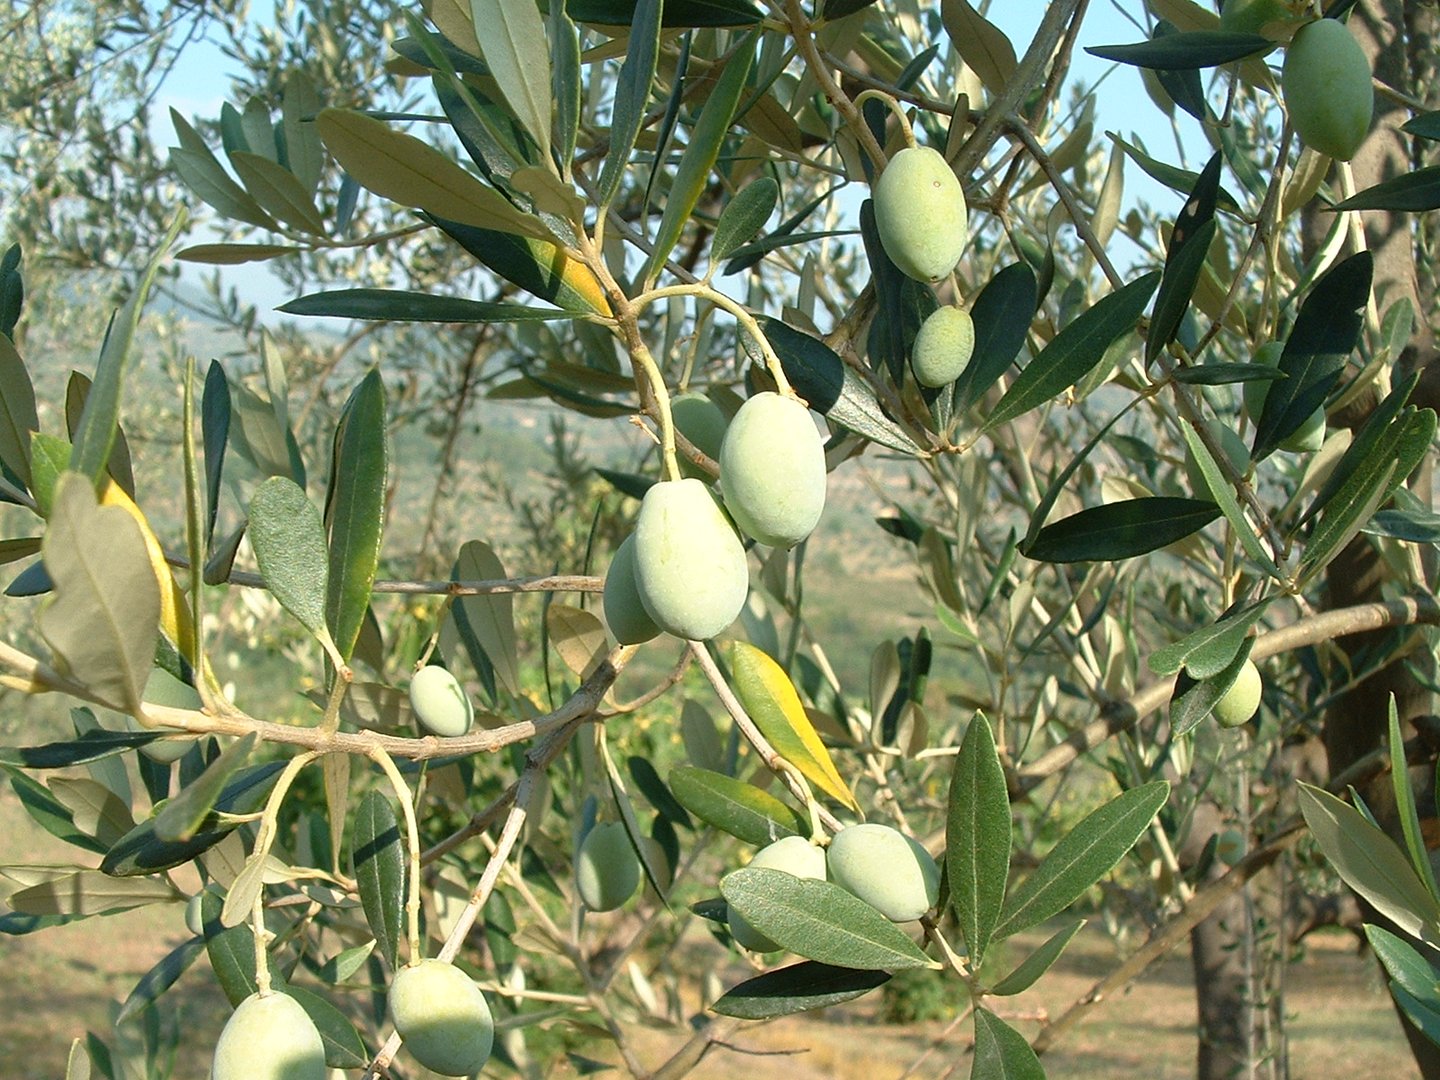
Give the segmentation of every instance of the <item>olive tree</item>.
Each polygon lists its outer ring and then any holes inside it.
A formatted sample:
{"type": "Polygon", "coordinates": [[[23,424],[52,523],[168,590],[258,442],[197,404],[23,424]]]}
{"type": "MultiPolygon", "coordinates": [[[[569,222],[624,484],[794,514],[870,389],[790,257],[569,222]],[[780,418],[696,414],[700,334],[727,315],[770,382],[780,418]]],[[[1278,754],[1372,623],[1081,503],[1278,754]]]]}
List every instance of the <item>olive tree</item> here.
{"type": "MultiPolygon", "coordinates": [[[[214,1049],[212,1076],[545,1070],[606,1041],[633,1076],[680,1077],[741,1025],[855,1000],[901,973],[956,985],[971,1007],[972,1076],[1027,1076],[1096,1004],[1189,937],[1200,977],[1202,1074],[1283,1067],[1283,1025],[1260,1023],[1294,920],[1296,870],[1322,851],[1359,894],[1420,1056],[1440,1014],[1428,952],[1440,910],[1406,762],[1426,771],[1422,719],[1435,621],[1429,467],[1436,417],[1421,396],[1434,318],[1413,283],[1431,264],[1408,213],[1437,207],[1436,179],[1396,140],[1440,135],[1403,64],[1374,119],[1375,27],[1394,5],[1134,2],[1136,39],[1090,50],[1143,73],[1156,110],[1196,117],[1213,156],[1195,171],[1115,135],[1097,145],[1092,112],[1063,98],[1085,3],[1053,0],[1019,49],[970,3],[433,0],[422,10],[358,3],[319,23],[290,8],[248,58],[253,79],[217,119],[175,116],[169,171],[189,195],[60,407],[37,396],[22,356],[26,265],[17,246],[0,267],[0,438],[12,631],[0,651],[7,691],[66,698],[74,736],[4,751],[12,786],[37,823],[77,849],[72,865],[10,868],[9,933],[148,904],[184,904],[192,937],[156,963],[120,1010],[150,1017],[202,956],[235,1011],[214,1049]],[[144,363],[143,312],[170,256],[199,264],[270,263],[297,294],[282,310],[358,326],[336,344],[293,329],[274,339],[230,307],[249,354],[184,366],[152,489],[138,487],[126,421],[158,381],[144,363]],[[812,611],[817,572],[805,562],[831,477],[888,469],[887,551],[915,565],[934,615],[863,646],[869,683],[840,675],[812,611]],[[471,515],[461,445],[476,413],[539,397],[554,403],[552,498],[500,488],[524,524],[523,566],[471,515]],[[1040,980],[1082,925],[1070,912],[1102,881],[1121,881],[1157,929],[1070,1009],[1024,1032],[996,1004],[1040,980]],[[680,949],[753,957],[757,970],[687,1005],[680,949]],[[592,473],[569,427],[634,433],[628,457],[592,473]],[[1174,193],[1162,215],[1121,211],[1125,175],[1140,169],[1174,193]],[[1402,693],[1387,725],[1372,707],[1344,741],[1335,723],[1379,678],[1402,693]],[[667,1025],[673,1043],[657,1062],[636,1049],[637,1025],[667,1025]],[[218,218],[219,243],[180,241],[202,203],[218,218]],[[409,433],[438,434],[438,458],[407,470],[409,433]],[[1318,768],[1300,751],[1324,735],[1348,755],[1318,768]],[[272,638],[235,615],[259,595],[272,638]]],[[[132,1069],[95,1036],[72,1051],[72,1075],[132,1069]]]]}

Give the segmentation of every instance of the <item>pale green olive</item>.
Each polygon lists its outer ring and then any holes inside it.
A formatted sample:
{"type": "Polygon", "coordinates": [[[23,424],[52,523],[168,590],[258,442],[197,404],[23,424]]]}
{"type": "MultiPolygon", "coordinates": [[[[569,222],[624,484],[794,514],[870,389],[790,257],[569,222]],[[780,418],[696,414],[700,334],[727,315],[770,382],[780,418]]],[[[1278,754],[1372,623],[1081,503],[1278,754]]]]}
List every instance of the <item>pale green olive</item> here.
{"type": "Polygon", "coordinates": [[[641,599],[636,580],[634,555],[635,539],[631,533],[617,549],[606,574],[602,601],[605,621],[616,641],[623,645],[639,644],[650,640],[661,633],[661,629],[650,616],[641,599]]]}
{"type": "Polygon", "coordinates": [[[1261,677],[1254,663],[1247,659],[1235,681],[1214,706],[1213,715],[1221,726],[1231,728],[1242,726],[1250,721],[1260,705],[1263,686],[1261,677]]]}
{"type": "Polygon", "coordinates": [[[746,400],[727,429],[720,455],[720,484],[726,507],[743,533],[770,547],[791,548],[807,537],[817,525],[825,504],[827,477],[823,442],[807,408],[795,399],[771,392],[761,392],[746,400]]]}
{"type": "Polygon", "coordinates": [[[969,312],[953,306],[942,306],[929,315],[921,325],[913,342],[911,358],[911,367],[919,384],[928,388],[938,388],[954,382],[963,372],[973,353],[975,337],[974,323],[969,312]]]}
{"type": "Polygon", "coordinates": [[[297,1001],[285,993],[273,991],[263,995],[257,993],[243,1000],[227,1022],[217,1043],[210,1073],[211,1080],[325,1080],[327,1072],[323,1042],[315,1024],[297,1001]]]}
{"type": "Polygon", "coordinates": [[[1320,153],[1348,162],[1354,156],[1369,131],[1373,116],[1374,100],[1371,71],[1363,49],[1343,22],[1324,17],[1300,27],[1289,44],[1282,71],[1283,97],[1292,125],[1305,144],[1320,153]]]}
{"type": "Polygon", "coordinates": [[[595,912],[606,912],[622,906],[638,889],[643,874],[643,870],[622,822],[610,821],[595,824],[582,841],[575,860],[575,879],[577,891],[588,909],[595,912]]]}
{"type": "Polygon", "coordinates": [[[689,478],[653,484],[643,499],[635,531],[635,580],[643,606],[660,629],[686,640],[704,640],[719,634],[735,620],[744,604],[749,585],[747,558],[740,538],[704,482],[689,478]]]}
{"type": "Polygon", "coordinates": [[[473,705],[455,676],[439,665],[428,665],[413,675],[409,688],[409,698],[415,718],[426,731],[441,737],[459,737],[469,731],[473,721],[473,705]]]}
{"type": "Polygon", "coordinates": [[[919,843],[890,827],[880,824],[866,823],[847,827],[835,835],[827,851],[827,863],[830,880],[871,905],[893,922],[917,920],[937,903],[940,877],[936,861],[919,843]]]}
{"type": "Polygon", "coordinates": [[[968,211],[960,183],[948,162],[938,151],[928,147],[908,147],[894,154],[874,184],[873,197],[876,226],[883,249],[901,272],[916,280],[932,284],[949,275],[959,261],[968,238],[968,211]]]}
{"type": "Polygon", "coordinates": [[[491,1055],[495,1031],[491,1010],[479,986],[458,967],[437,959],[425,959],[401,969],[394,978],[387,1000],[391,1019],[411,1056],[425,1068],[445,1076],[469,1076],[482,1070],[491,1055]]]}

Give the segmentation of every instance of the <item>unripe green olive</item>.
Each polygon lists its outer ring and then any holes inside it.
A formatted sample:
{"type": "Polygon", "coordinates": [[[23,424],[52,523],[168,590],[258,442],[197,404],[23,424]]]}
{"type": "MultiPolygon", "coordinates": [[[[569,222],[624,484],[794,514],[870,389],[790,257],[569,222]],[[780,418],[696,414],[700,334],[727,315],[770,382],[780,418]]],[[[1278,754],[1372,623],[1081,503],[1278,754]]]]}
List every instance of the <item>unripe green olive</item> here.
{"type": "Polygon", "coordinates": [[[1214,706],[1213,715],[1221,726],[1229,728],[1239,727],[1249,722],[1258,709],[1262,694],[1262,679],[1255,665],[1247,659],[1234,683],[1214,706]]]}
{"type": "Polygon", "coordinates": [[[425,1068],[445,1076],[469,1076],[482,1070],[490,1056],[494,1039],[494,1023],[489,1005],[478,985],[458,967],[432,957],[401,969],[395,976],[388,995],[389,1015],[411,1056],[425,1068]]]}
{"type": "MultiPolygon", "coordinates": [[[[779,870],[800,878],[825,880],[827,875],[825,851],[804,837],[788,836],[774,842],[759,851],[749,863],[748,867],[779,870]]],[[[744,948],[757,952],[769,952],[780,948],[777,944],[757,930],[734,908],[730,908],[728,914],[730,932],[735,941],[744,948]]]]}
{"type": "Polygon", "coordinates": [[[618,821],[598,822],[585,836],[576,855],[575,878],[577,891],[588,908],[595,912],[606,912],[620,907],[637,891],[643,873],[641,865],[622,823],[618,821]]]}
{"type": "Polygon", "coordinates": [[[938,151],[928,147],[907,147],[894,154],[874,185],[873,196],[876,225],[881,244],[889,258],[904,274],[920,282],[935,283],[948,275],[958,263],[968,238],[968,214],[962,188],[950,165],[938,151]]]}
{"type": "Polygon", "coordinates": [[[1215,856],[1224,864],[1232,867],[1236,865],[1243,859],[1246,849],[1246,840],[1244,835],[1239,829],[1229,828],[1218,834],[1215,849],[1215,856]]]}
{"type": "Polygon", "coordinates": [[[752,396],[742,405],[727,430],[720,454],[720,484],[726,507],[741,530],[764,545],[790,549],[813,532],[824,508],[827,478],[823,442],[807,408],[795,399],[766,391],[752,396]]]}
{"type": "Polygon", "coordinates": [[[415,717],[423,728],[432,734],[443,737],[459,737],[469,731],[473,721],[473,706],[468,696],[454,675],[439,665],[428,665],[414,674],[409,687],[409,698],[415,717]]]}
{"type": "MultiPolygon", "coordinates": [[[[202,709],[202,700],[194,687],[177,678],[164,668],[153,667],[142,693],[142,702],[176,708],[198,710],[202,709]]],[[[164,764],[173,763],[185,755],[197,740],[192,737],[160,739],[142,746],[139,751],[152,760],[164,764]]],[[[133,717],[128,715],[124,718],[127,729],[136,732],[152,731],[157,729],[146,727],[133,717]]]]}
{"type": "MultiPolygon", "coordinates": [[[[704,394],[696,391],[688,391],[672,397],[670,404],[672,420],[677,430],[697,448],[713,459],[717,460],[729,420],[718,405],[704,394]]],[[[681,454],[679,463],[683,474],[708,482],[711,477],[681,454]]]]}
{"type": "MultiPolygon", "coordinates": [[[[1236,431],[1217,419],[1205,420],[1205,425],[1213,440],[1218,443],[1237,474],[1243,476],[1249,468],[1249,451],[1244,441],[1236,431]]],[[[1187,444],[1184,468],[1191,492],[1198,498],[1211,498],[1211,493],[1198,464],[1187,444]]]]}
{"type": "MultiPolygon", "coordinates": [[[[1319,449],[1324,443],[1326,423],[1326,415],[1323,408],[1317,408],[1298,429],[1279,444],[1279,449],[1290,452],[1310,452],[1319,449]]],[[[1276,380],[1248,380],[1243,385],[1243,398],[1246,411],[1252,423],[1258,424],[1266,400],[1276,380]]],[[[1271,342],[1264,345],[1256,352],[1252,362],[1278,368],[1284,350],[1284,342],[1271,342]]]]}
{"type": "Polygon", "coordinates": [[[740,538],[704,483],[691,478],[653,484],[646,494],[636,524],[634,554],[636,587],[645,609],[660,629],[687,640],[704,640],[716,636],[734,621],[744,604],[749,584],[746,556],[740,538]]]}
{"type": "Polygon", "coordinates": [[[254,994],[242,1001],[228,1020],[217,1043],[210,1073],[211,1080],[325,1080],[327,1073],[324,1046],[318,1029],[300,1004],[287,994],[273,990],[265,995],[254,994]]]}
{"type": "Polygon", "coordinates": [[[975,332],[973,321],[969,312],[953,306],[942,306],[931,313],[920,326],[912,346],[911,365],[917,381],[922,386],[936,388],[948,385],[958,378],[969,361],[974,350],[975,332]]]}
{"type": "Polygon", "coordinates": [[[634,555],[634,534],[626,537],[615,553],[606,574],[603,595],[603,610],[606,623],[618,643],[626,645],[639,644],[655,638],[661,631],[644,606],[636,583],[634,555]]]}
{"type": "Polygon", "coordinates": [[[1283,97],[1292,125],[1306,145],[1319,152],[1347,162],[1355,155],[1369,130],[1373,115],[1374,99],[1370,68],[1365,53],[1343,22],[1324,17],[1300,27],[1288,47],[1282,71],[1283,97]]]}
{"type": "Polygon", "coordinates": [[[1283,0],[1226,0],[1220,16],[1220,29],[1227,32],[1261,34],[1268,25],[1293,22],[1295,17],[1283,0]]]}
{"type": "Polygon", "coordinates": [[[845,827],[833,838],[826,854],[830,880],[871,905],[893,922],[917,920],[937,902],[940,876],[937,864],[923,846],[890,826],[866,823],[845,827]]]}

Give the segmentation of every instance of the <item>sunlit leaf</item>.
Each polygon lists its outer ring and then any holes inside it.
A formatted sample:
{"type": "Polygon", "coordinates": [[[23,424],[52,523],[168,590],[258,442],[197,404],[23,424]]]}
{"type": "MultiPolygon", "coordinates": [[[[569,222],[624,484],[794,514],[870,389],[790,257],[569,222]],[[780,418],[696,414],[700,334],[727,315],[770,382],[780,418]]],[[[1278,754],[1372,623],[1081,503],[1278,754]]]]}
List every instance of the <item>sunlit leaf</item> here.
{"type": "Polygon", "coordinates": [[[543,160],[549,162],[551,139],[551,99],[550,54],[543,21],[535,0],[470,0],[478,44],[491,76],[514,114],[537,143],[543,160]]]}
{"type": "Polygon", "coordinates": [[[1010,861],[1011,831],[1010,803],[1004,774],[987,718],[977,713],[970,721],[951,775],[946,830],[945,864],[952,900],[973,967],[980,966],[1003,903],[1010,861]]]}
{"type": "Polygon", "coordinates": [[[1089,561],[1113,561],[1145,554],[1197,532],[1221,515],[1221,509],[1213,501],[1163,496],[1151,496],[1122,501],[1084,510],[1043,528],[1030,543],[1021,545],[1022,554],[1037,561],[1063,563],[1089,561]]]}
{"type": "Polygon", "coordinates": [[[966,0],[942,0],[941,13],[943,25],[955,48],[968,67],[972,69],[992,95],[1000,95],[1016,71],[1017,63],[1014,47],[1002,31],[986,19],[966,0]]]}
{"type": "Polygon", "coordinates": [[[678,766],[670,772],[670,786],[677,801],[687,810],[711,826],[756,846],[764,846],[786,836],[805,834],[807,825],[792,808],[751,784],[705,769],[692,766],[678,766]]]}
{"type": "Polygon", "coordinates": [[[378,369],[372,368],[352,393],[341,414],[334,442],[334,457],[325,515],[329,536],[329,555],[326,614],[331,636],[342,658],[349,660],[370,602],[371,587],[377,574],[384,520],[388,463],[385,392],[378,369]]]}
{"type": "MultiPolygon", "coordinates": [[[[513,593],[460,596],[452,603],[452,615],[463,636],[472,635],[503,687],[512,694],[520,690],[513,598],[513,593]]],[[[454,580],[501,580],[507,577],[504,566],[489,545],[475,539],[462,545],[452,573],[454,580]]]]}
{"type": "Polygon", "coordinates": [[[15,912],[28,915],[101,915],[162,902],[174,902],[182,898],[168,881],[160,878],[116,878],[94,870],[82,870],[52,881],[48,881],[18,890],[7,897],[6,904],[15,912]]]}
{"type": "Polygon", "coordinates": [[[353,862],[361,901],[370,930],[390,967],[395,969],[402,914],[405,900],[406,846],[396,814],[390,800],[377,790],[366,793],[355,814],[353,862]]]}
{"type": "Polygon", "coordinates": [[[325,634],[328,557],[324,527],[320,514],[301,488],[287,477],[270,477],[255,490],[249,505],[249,537],[266,584],[279,603],[313,634],[325,634]]]}

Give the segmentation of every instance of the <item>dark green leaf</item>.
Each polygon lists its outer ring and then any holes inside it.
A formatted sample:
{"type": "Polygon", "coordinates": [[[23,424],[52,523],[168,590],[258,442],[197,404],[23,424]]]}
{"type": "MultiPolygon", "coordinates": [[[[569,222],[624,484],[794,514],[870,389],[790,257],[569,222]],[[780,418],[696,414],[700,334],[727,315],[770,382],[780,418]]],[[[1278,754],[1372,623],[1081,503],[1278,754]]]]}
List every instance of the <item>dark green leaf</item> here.
{"type": "Polygon", "coordinates": [[[1417,511],[1383,510],[1376,513],[1363,528],[1366,533],[1390,537],[1414,543],[1440,544],[1440,514],[1417,511]]]}
{"type": "Polygon", "coordinates": [[[1431,140],[1440,140],[1440,110],[1417,114],[1402,125],[1400,130],[1412,135],[1431,140]]]}
{"type": "MultiPolygon", "coordinates": [[[[255,939],[247,922],[226,928],[221,921],[224,897],[208,888],[201,896],[201,916],[204,940],[209,960],[217,981],[233,1008],[257,991],[255,964],[255,939]]],[[[285,979],[279,971],[273,971],[272,976],[276,990],[285,987],[285,979]]]]}
{"type": "Polygon", "coordinates": [[[1207,163],[1178,216],[1171,235],[1169,250],[1146,341],[1146,363],[1150,363],[1174,340],[1193,295],[1216,230],[1214,215],[1218,196],[1221,156],[1217,151],[1207,163]]]}
{"type": "Polygon", "coordinates": [[[300,1004],[317,1028],[324,1046],[326,1064],[333,1069],[349,1070],[363,1068],[371,1056],[352,1023],[330,1002],[314,992],[287,983],[282,989],[300,1004]]]}
{"type": "Polygon", "coordinates": [[[673,824],[692,829],[693,824],[684,807],[677,801],[656,770],[650,759],[638,755],[629,757],[627,764],[631,775],[637,786],[657,811],[667,820],[673,824]]]}
{"type": "Polygon", "coordinates": [[[1095,56],[1130,65],[1159,70],[1175,70],[1213,67],[1269,52],[1277,43],[1257,34],[1210,30],[1178,32],[1135,44],[1087,47],[1085,51],[1095,56]]]}
{"type": "Polygon", "coordinates": [[[874,4],[877,0],[823,0],[821,7],[821,16],[827,20],[834,21],[860,11],[874,4]]]}
{"type": "Polygon", "coordinates": [[[954,385],[954,411],[959,414],[974,405],[1008,369],[1024,344],[1037,307],[1038,285],[1033,271],[1025,263],[1013,263],[1001,269],[983,288],[970,309],[976,338],[971,359],[954,385]]]}
{"type": "Polygon", "coordinates": [[[1212,363],[1175,370],[1172,374],[1174,381],[1191,385],[1220,385],[1254,381],[1270,381],[1287,377],[1279,369],[1250,362],[1236,363],[1212,363]]]}
{"type": "Polygon", "coordinates": [[[1169,706],[1169,718],[1173,735],[1178,737],[1186,734],[1211,714],[1216,705],[1235,683],[1249,657],[1254,641],[1250,636],[1241,641],[1240,647],[1230,662],[1215,674],[1197,679],[1183,671],[1178,679],[1169,706]]]}
{"type": "Polygon", "coordinates": [[[1032,543],[1021,545],[1022,554],[1037,561],[1061,563],[1091,561],[1113,561],[1145,554],[1181,539],[1203,528],[1222,514],[1220,508],[1213,501],[1163,496],[1154,496],[1122,501],[1085,510],[1041,529],[1032,543]]]}
{"type": "Polygon", "coordinates": [[[355,815],[354,834],[354,870],[366,919],[382,953],[394,971],[405,898],[406,845],[394,809],[389,799],[376,790],[365,794],[355,815]]]}
{"type": "Polygon", "coordinates": [[[714,1003],[713,1010],[724,1015],[753,1020],[763,1020],[838,1004],[861,996],[888,981],[892,976],[886,971],[868,971],[806,961],[767,972],[735,986],[714,1003]]]}
{"type": "Polygon", "coordinates": [[[1440,1009],[1440,1002],[1435,1001],[1440,990],[1440,977],[1429,960],[1414,948],[1412,944],[1380,926],[1367,924],[1363,930],[1373,950],[1394,982],[1419,999],[1431,1001],[1440,1009]]]}
{"type": "Polygon", "coordinates": [[[1153,652],[1147,661],[1151,671],[1160,676],[1173,675],[1185,666],[1194,678],[1207,678],[1229,666],[1251,628],[1261,617],[1271,601],[1267,598],[1237,609],[1229,609],[1215,623],[1203,626],[1175,642],[1153,652]]]}
{"type": "Polygon", "coordinates": [[[738,248],[723,269],[722,274],[729,275],[748,269],[758,263],[766,254],[785,247],[810,243],[817,240],[837,237],[858,235],[858,230],[833,230],[806,232],[782,231],[783,226],[757,240],[738,248]]]}
{"type": "Polygon", "coordinates": [[[0,463],[10,470],[28,487],[31,481],[30,460],[31,433],[40,430],[33,385],[23,360],[8,336],[0,333],[0,463]]]}
{"type": "Polygon", "coordinates": [[[1020,373],[985,422],[984,431],[1009,421],[1058,396],[1081,379],[1102,360],[1111,343],[1133,329],[1161,279],[1160,271],[1145,275],[1095,303],[1061,331],[1020,373]]]}
{"type": "Polygon", "coordinates": [[[721,891],[730,907],[740,912],[757,931],[794,954],[834,966],[872,970],[894,970],[932,966],[933,962],[913,944],[908,935],[873,907],[831,882],[798,878],[784,871],[747,867],[730,873],[721,879],[721,891]]]}
{"type": "Polygon", "coordinates": [[[1256,424],[1252,456],[1257,462],[1277,449],[1282,442],[1300,428],[1322,404],[1339,379],[1347,357],[1358,343],[1373,273],[1373,256],[1365,250],[1336,264],[1320,278],[1302,304],[1278,367],[1288,377],[1270,386],[1262,413],[1256,424]]]}
{"type": "Polygon", "coordinates": [[[474,258],[503,278],[540,298],[568,311],[609,315],[610,309],[603,291],[589,270],[580,264],[568,259],[558,247],[540,241],[432,217],[432,221],[474,258]]]}
{"type": "Polygon", "coordinates": [[[728,906],[722,897],[715,897],[695,902],[689,906],[693,914],[710,921],[728,925],[728,906]]]}
{"type": "Polygon", "coordinates": [[[1398,382],[1391,391],[1371,412],[1301,518],[1302,525],[1314,517],[1362,467],[1373,468],[1377,463],[1383,468],[1388,462],[1391,449],[1389,442],[1395,435],[1394,423],[1401,415],[1411,394],[1418,384],[1418,373],[1412,373],[1409,377],[1398,382]]]}
{"type": "Polygon", "coordinates": [[[552,91],[555,99],[554,124],[559,141],[555,151],[563,167],[573,160],[578,137],[582,105],[582,66],[579,36],[574,23],[567,12],[564,0],[558,0],[550,5],[547,30],[552,62],[552,91]]]}
{"type": "MultiPolygon", "coordinates": [[[[1161,87],[1176,105],[1204,124],[1209,118],[1200,71],[1195,68],[1155,69],[1155,76],[1161,87]]],[[[1156,22],[1152,39],[1178,33],[1178,28],[1162,18],[1156,22]]]]}
{"type": "Polygon", "coordinates": [[[0,747],[0,764],[8,764],[31,770],[61,768],[94,762],[144,745],[163,736],[159,732],[125,732],[95,729],[72,741],[50,743],[32,747],[0,747]]]}
{"type": "MultiPolygon", "coordinates": [[[[130,450],[122,427],[117,424],[114,441],[106,467],[109,476],[133,499],[135,495],[135,485],[130,450]]],[[[79,427],[92,385],[90,378],[79,371],[72,371],[66,386],[65,413],[68,436],[72,438],[79,427]]]]}
{"type": "Polygon", "coordinates": [[[233,776],[244,763],[257,744],[258,736],[253,731],[228,747],[210,764],[201,775],[162,807],[151,823],[156,837],[163,841],[179,842],[191,839],[211,814],[233,776]]]}
{"type": "Polygon", "coordinates": [[[753,845],[764,846],[784,836],[805,834],[807,827],[798,814],[787,805],[751,784],[711,771],[690,766],[679,766],[670,772],[670,787],[677,800],[685,809],[710,825],[753,845]]]}
{"type": "Polygon", "coordinates": [[[763,227],[773,212],[778,199],[779,187],[773,178],[766,176],[750,181],[727,203],[718,220],[710,248],[711,265],[718,265],[737,251],[763,227]]]}
{"type": "Polygon", "coordinates": [[[1430,166],[1386,180],[1363,190],[1330,208],[1335,211],[1374,210],[1421,212],[1440,208],[1440,166],[1430,166]]]}
{"type": "Polygon", "coordinates": [[[205,949],[204,938],[194,937],[180,944],[143,975],[131,991],[114,1019],[116,1026],[122,1024],[159,999],[179,978],[205,949]]]}
{"type": "Polygon", "coordinates": [[[0,540],[0,566],[27,558],[39,552],[42,546],[42,537],[22,537],[12,539],[0,540]]]}
{"type": "Polygon", "coordinates": [[[1161,780],[1126,791],[1090,813],[1065,836],[1024,881],[1007,896],[1003,916],[993,935],[997,940],[1009,937],[1060,913],[1111,870],[1139,839],[1168,797],[1169,783],[1161,780]]]}
{"type": "Polygon", "coordinates": [[[594,472],[611,484],[617,491],[636,499],[643,499],[645,494],[656,481],[653,477],[646,477],[595,466],[594,472]]]}
{"type": "MultiPolygon", "coordinates": [[[[747,0],[667,0],[664,6],[663,27],[730,27],[751,25],[762,21],[762,13],[747,0]]],[[[636,0],[568,0],[567,9],[571,17],[576,21],[609,26],[629,26],[632,21],[636,0]]]]}
{"type": "Polygon", "coordinates": [[[206,483],[206,516],[205,547],[207,551],[211,548],[218,509],[224,457],[228,440],[231,415],[231,406],[228,382],[220,362],[212,360],[207,370],[202,398],[201,415],[204,467],[206,483]]]}
{"type": "Polygon", "coordinates": [[[1067,924],[1055,933],[1029,955],[1013,970],[993,987],[990,992],[998,996],[1009,996],[1022,993],[1036,982],[1056,961],[1073,938],[1088,921],[1082,918],[1067,924]]]}
{"type": "Polygon", "coordinates": [[[1189,457],[1199,471],[1206,490],[1196,491],[1202,497],[1209,495],[1221,509],[1246,555],[1257,565],[1264,568],[1269,575],[1277,579],[1281,577],[1281,571],[1262,545],[1254,529],[1246,518],[1234,488],[1215,457],[1205,445],[1199,432],[1188,423],[1182,423],[1181,428],[1189,457]]]}
{"type": "Polygon", "coordinates": [[[1024,1037],[987,1009],[980,1008],[975,1011],[975,1037],[974,1054],[970,1075],[971,1080],[1045,1080],[1045,1073],[1036,1055],[1024,1037]]]}
{"type": "Polygon", "coordinates": [[[570,312],[400,290],[359,288],[311,294],[282,304],[277,310],[288,314],[374,320],[460,324],[554,320],[574,318],[570,312]]]}
{"type": "Polygon", "coordinates": [[[951,896],[972,966],[979,967],[1003,904],[1010,862],[1011,822],[1007,784],[987,718],[978,712],[970,721],[951,775],[946,832],[945,864],[951,896]]]}
{"type": "Polygon", "coordinates": [[[760,323],[794,389],[812,408],[840,426],[882,445],[910,454],[920,453],[920,447],[897,425],[885,416],[874,396],[856,374],[847,367],[838,355],[821,341],[774,318],[762,317],[760,323]]]}
{"type": "Polygon", "coordinates": [[[1067,486],[1069,479],[1114,426],[1133,406],[1133,402],[1120,411],[1090,438],[1086,443],[1053,478],[1031,516],[1026,535],[1016,549],[1021,550],[1034,543],[1039,535],[1052,508],[1067,486]]]}
{"type": "Polygon", "coordinates": [[[609,147],[600,173],[595,200],[598,207],[608,207],[619,189],[631,154],[645,118],[658,60],[663,0],[639,0],[634,6],[625,58],[616,85],[613,100],[609,147]]]}
{"type": "Polygon", "coordinates": [[[72,812],[55,798],[48,789],[13,766],[1,766],[10,778],[13,789],[21,804],[33,820],[53,836],[74,846],[96,853],[104,853],[105,846],[76,827],[72,812]]]}
{"type": "Polygon", "coordinates": [[[1422,998],[1412,994],[1403,986],[1392,982],[1390,988],[1395,1001],[1404,1011],[1407,1018],[1433,1043],[1440,1044],[1440,1001],[1434,993],[1422,998]]]}
{"type": "Polygon", "coordinates": [[[371,588],[377,572],[384,518],[388,461],[384,387],[378,369],[372,368],[352,393],[342,412],[334,441],[335,451],[325,516],[329,531],[329,563],[326,614],[332,638],[342,658],[349,660],[370,602],[371,588]]]}
{"type": "MultiPolygon", "coordinates": [[[[1128,142],[1113,132],[1107,131],[1106,135],[1126,153],[1145,173],[1165,186],[1181,194],[1189,193],[1200,176],[1196,172],[1175,167],[1151,157],[1140,148],[1128,142]]],[[[1239,213],[1239,203],[1221,186],[1216,205],[1232,213],[1239,213]]]]}

